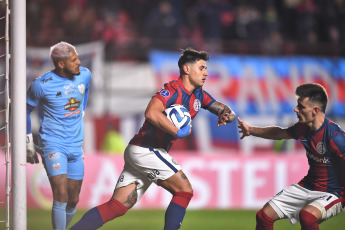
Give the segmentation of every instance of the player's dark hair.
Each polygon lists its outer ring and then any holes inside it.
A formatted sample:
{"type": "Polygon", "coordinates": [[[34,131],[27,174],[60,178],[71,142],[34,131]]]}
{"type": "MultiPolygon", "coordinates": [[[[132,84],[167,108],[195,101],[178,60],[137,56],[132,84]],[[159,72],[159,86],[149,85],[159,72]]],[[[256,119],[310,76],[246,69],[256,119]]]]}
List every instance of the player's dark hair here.
{"type": "Polygon", "coordinates": [[[189,63],[193,63],[200,60],[209,61],[209,55],[207,52],[203,51],[197,51],[191,48],[186,48],[188,49],[183,50],[178,62],[178,65],[181,70],[185,64],[189,63]]]}
{"type": "Polygon", "coordinates": [[[320,109],[324,114],[325,112],[328,100],[328,96],[326,91],[324,87],[322,85],[315,83],[306,83],[299,85],[296,89],[295,94],[299,97],[303,99],[308,97],[309,99],[312,103],[316,103],[320,105],[320,109]]]}

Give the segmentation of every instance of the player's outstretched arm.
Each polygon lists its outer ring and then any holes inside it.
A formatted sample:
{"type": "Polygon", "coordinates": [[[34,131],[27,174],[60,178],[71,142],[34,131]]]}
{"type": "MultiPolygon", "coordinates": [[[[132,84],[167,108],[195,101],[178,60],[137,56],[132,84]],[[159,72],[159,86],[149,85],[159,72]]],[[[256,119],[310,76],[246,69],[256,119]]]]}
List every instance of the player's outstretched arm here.
{"type": "Polygon", "coordinates": [[[251,126],[247,124],[242,120],[238,117],[238,124],[239,132],[243,134],[242,135],[240,139],[242,139],[247,136],[251,136],[250,135],[267,139],[278,140],[287,139],[291,139],[291,138],[286,129],[277,126],[261,127],[251,126]]]}
{"type": "Polygon", "coordinates": [[[230,123],[235,120],[236,116],[236,115],[232,109],[228,106],[218,101],[216,101],[211,105],[209,106],[208,110],[212,113],[218,116],[218,122],[217,126],[227,125],[226,124],[226,123],[230,123]]]}
{"type": "Polygon", "coordinates": [[[238,117],[238,123],[239,133],[242,133],[242,136],[239,138],[242,139],[247,136],[248,136],[252,135],[250,133],[250,129],[248,125],[238,117]]]}

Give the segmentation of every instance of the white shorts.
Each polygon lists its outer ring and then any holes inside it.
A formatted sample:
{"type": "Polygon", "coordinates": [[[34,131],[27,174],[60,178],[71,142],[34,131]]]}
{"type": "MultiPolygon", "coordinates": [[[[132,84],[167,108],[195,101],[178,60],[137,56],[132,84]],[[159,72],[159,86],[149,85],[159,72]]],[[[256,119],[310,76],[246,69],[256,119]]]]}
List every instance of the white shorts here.
{"type": "Polygon", "coordinates": [[[288,218],[292,224],[296,224],[299,220],[299,211],[308,205],[311,205],[319,209],[322,214],[322,217],[319,221],[319,223],[341,213],[343,209],[342,204],[342,200],[336,196],[330,193],[317,191],[312,191],[302,187],[297,184],[292,184],[292,185],[283,190],[271,198],[268,202],[271,206],[274,209],[281,219],[288,218]]]}
{"type": "Polygon", "coordinates": [[[123,187],[135,182],[137,185],[138,201],[152,183],[152,182],[157,183],[158,180],[165,180],[167,179],[176,173],[181,169],[180,165],[168,154],[166,150],[162,149],[157,149],[141,147],[134,145],[129,144],[124,152],[124,156],[125,164],[123,170],[119,178],[116,187],[117,188],[123,187]]]}

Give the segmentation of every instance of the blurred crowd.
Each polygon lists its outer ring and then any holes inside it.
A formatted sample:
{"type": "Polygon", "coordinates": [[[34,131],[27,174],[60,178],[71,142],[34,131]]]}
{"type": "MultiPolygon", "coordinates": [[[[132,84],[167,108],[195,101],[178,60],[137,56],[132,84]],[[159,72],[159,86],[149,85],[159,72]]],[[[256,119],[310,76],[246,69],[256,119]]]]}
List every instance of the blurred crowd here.
{"type": "Polygon", "coordinates": [[[106,45],[105,54],[107,60],[146,60],[148,52],[153,49],[176,50],[190,46],[212,52],[242,54],[280,55],[298,54],[336,56],[343,56],[345,52],[344,46],[345,40],[345,4],[344,0],[226,0],[116,0],[58,0],[27,0],[27,46],[48,46],[62,40],[75,44],[98,40],[103,40],[106,45]]]}

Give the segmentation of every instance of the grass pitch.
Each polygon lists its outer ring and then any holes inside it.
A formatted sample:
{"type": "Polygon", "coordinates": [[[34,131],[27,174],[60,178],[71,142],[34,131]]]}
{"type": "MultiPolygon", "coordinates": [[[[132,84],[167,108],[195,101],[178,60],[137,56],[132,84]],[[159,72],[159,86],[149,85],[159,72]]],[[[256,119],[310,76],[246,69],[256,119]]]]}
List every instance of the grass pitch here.
{"type": "MultiPolygon", "coordinates": [[[[188,210],[182,225],[181,230],[254,230],[255,228],[255,220],[256,210],[188,210]]],[[[105,230],[123,229],[126,230],[162,230],[164,225],[164,210],[130,210],[126,215],[107,223],[100,229],[105,230]]],[[[50,210],[28,210],[27,225],[27,230],[45,230],[52,229],[51,224],[51,214],[50,210]]],[[[341,230],[345,229],[345,211],[343,213],[319,225],[321,230],[341,230]]],[[[292,225],[286,220],[282,220],[277,222],[276,222],[274,226],[276,230],[300,230],[300,224],[292,225]]],[[[79,210],[76,214],[69,227],[79,220],[86,211],[87,210],[79,210]]],[[[5,229],[5,224],[0,222],[0,230],[5,229]]],[[[4,213],[1,209],[0,214],[4,213]]],[[[5,217],[2,214],[1,217],[5,217]]]]}

